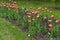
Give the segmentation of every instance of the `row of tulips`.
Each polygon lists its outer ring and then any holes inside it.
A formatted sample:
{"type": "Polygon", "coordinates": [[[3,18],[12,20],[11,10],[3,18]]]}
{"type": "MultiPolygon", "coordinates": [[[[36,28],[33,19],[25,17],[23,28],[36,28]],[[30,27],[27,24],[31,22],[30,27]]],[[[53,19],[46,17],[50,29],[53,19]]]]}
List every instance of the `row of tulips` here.
{"type": "Polygon", "coordinates": [[[38,13],[37,11],[30,11],[34,9],[32,7],[31,10],[24,9],[20,9],[17,4],[4,5],[4,6],[0,4],[0,17],[6,18],[10,20],[10,21],[15,20],[16,24],[17,24],[29,30],[28,32],[29,36],[32,36],[39,33],[49,33],[47,32],[52,33],[49,35],[53,35],[54,37],[53,33],[54,34],[58,35],[60,32],[58,32],[60,27],[60,20],[56,19],[54,15],[53,14],[49,14],[49,13],[53,13],[54,12],[50,11],[46,8],[39,7],[38,9],[38,13]],[[48,13],[47,14],[47,12],[48,12],[48,13]],[[46,16],[45,17],[45,15],[46,15],[46,16]]]}
{"type": "MultiPolygon", "coordinates": [[[[44,17],[42,21],[42,17],[43,15],[38,14],[37,12],[31,12],[31,14],[29,14],[29,16],[27,16],[30,19],[31,18],[31,20],[29,20],[28,22],[31,23],[32,26],[32,22],[34,27],[37,26],[38,29],[36,33],[39,32],[40,33],[41,31],[43,32],[44,31],[44,32],[47,32],[47,28],[49,30],[50,33],[53,30],[53,24],[60,24],[60,21],[55,19],[55,16],[54,15],[51,15],[50,19],[51,18],[51,20],[49,20],[47,17],[44,17]],[[41,28],[41,24],[45,26],[41,28]],[[40,20],[41,20],[41,22],[43,22],[43,23],[40,23],[40,20]],[[34,24],[36,22],[36,24],[34,24]],[[52,22],[54,23],[52,24],[52,22]],[[44,22],[45,24],[43,24],[44,22]],[[49,25],[47,26],[47,25],[49,25]],[[43,30],[42,29],[43,28],[43,30]],[[44,28],[46,28],[44,29],[44,28]],[[45,22],[46,22],[46,23],[45,22]],[[46,26],[46,27],[45,27],[46,26]],[[40,29],[41,28],[41,29],[40,29]],[[40,30],[39,29],[40,29],[40,30]]],[[[59,30],[59,26],[55,28],[58,28],[57,30],[59,30]]],[[[34,30],[35,31],[35,30],[34,30]]],[[[33,33],[33,32],[32,32],[33,33]]],[[[52,33],[53,33],[53,32],[52,33]]]]}
{"type": "Polygon", "coordinates": [[[5,6],[8,10],[13,9],[14,9],[15,12],[18,13],[18,5],[13,3],[14,4],[6,4],[4,5],[0,4],[0,8],[3,6],[5,6]]]}

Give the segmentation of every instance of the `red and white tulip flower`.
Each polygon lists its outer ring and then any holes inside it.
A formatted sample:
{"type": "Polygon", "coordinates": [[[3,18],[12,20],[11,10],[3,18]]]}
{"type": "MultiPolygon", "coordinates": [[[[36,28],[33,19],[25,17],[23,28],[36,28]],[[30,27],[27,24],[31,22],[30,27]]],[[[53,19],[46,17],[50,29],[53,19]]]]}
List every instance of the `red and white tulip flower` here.
{"type": "Polygon", "coordinates": [[[49,24],[49,31],[53,31],[52,30],[53,25],[51,24],[49,24]]]}
{"type": "Polygon", "coordinates": [[[54,15],[52,15],[51,18],[54,19],[54,15]]]}
{"type": "Polygon", "coordinates": [[[49,24],[49,28],[52,28],[52,24],[49,24]]]}
{"type": "Polygon", "coordinates": [[[56,20],[55,23],[58,24],[59,22],[59,20],[56,20]]]}

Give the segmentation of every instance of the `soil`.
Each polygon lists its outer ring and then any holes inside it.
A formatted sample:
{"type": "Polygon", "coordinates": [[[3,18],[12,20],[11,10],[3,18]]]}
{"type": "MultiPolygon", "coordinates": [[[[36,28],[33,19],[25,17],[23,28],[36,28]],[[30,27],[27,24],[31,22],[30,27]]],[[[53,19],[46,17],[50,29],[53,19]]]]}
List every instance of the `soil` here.
{"type": "Polygon", "coordinates": [[[37,34],[33,36],[36,40],[49,40],[48,37],[49,39],[49,35],[41,33],[42,34],[37,34]]]}

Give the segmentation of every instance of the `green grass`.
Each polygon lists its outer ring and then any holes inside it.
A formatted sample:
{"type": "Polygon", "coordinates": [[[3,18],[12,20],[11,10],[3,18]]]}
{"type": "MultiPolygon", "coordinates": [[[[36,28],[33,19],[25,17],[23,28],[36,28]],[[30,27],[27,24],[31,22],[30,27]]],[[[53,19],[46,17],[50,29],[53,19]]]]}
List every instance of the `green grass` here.
{"type": "Polygon", "coordinates": [[[26,40],[26,34],[21,31],[20,29],[13,25],[9,22],[4,20],[5,19],[0,18],[0,40],[26,40]]]}

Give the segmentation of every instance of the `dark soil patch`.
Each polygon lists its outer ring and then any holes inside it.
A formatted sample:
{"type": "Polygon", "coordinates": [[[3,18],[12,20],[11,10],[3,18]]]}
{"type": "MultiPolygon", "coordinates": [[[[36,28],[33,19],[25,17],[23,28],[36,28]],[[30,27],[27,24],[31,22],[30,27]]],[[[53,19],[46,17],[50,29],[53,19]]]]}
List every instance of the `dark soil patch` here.
{"type": "Polygon", "coordinates": [[[33,36],[36,40],[48,40],[49,39],[49,35],[41,33],[42,34],[37,34],[33,36]]]}

